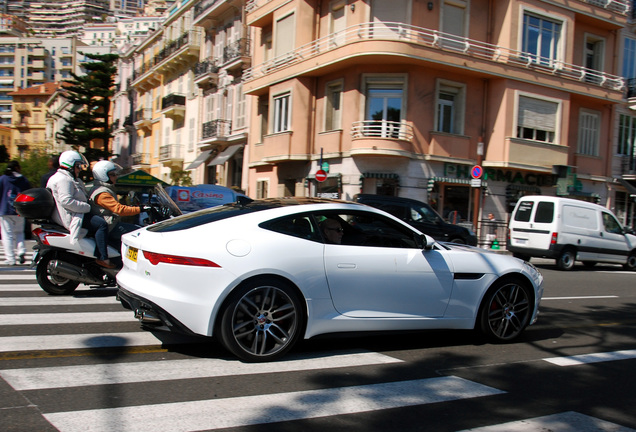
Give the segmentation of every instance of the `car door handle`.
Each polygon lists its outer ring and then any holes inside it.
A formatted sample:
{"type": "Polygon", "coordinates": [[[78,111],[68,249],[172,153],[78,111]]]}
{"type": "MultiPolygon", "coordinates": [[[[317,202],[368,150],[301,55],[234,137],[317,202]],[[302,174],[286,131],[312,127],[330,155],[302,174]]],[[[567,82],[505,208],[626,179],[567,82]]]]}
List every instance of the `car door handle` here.
{"type": "Polygon", "coordinates": [[[356,264],[352,263],[339,263],[338,265],[337,263],[337,268],[348,269],[354,269],[357,267],[356,264]]]}

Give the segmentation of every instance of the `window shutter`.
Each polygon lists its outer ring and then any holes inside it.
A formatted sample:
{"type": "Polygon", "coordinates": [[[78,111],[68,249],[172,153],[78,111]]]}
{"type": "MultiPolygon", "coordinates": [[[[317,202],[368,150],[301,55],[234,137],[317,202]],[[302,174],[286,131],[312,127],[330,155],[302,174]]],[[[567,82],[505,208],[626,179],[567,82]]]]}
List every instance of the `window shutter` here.
{"type": "Polygon", "coordinates": [[[546,101],[528,97],[521,96],[519,99],[519,103],[518,126],[523,127],[554,132],[556,131],[556,115],[558,108],[558,104],[553,102],[546,101]]]}

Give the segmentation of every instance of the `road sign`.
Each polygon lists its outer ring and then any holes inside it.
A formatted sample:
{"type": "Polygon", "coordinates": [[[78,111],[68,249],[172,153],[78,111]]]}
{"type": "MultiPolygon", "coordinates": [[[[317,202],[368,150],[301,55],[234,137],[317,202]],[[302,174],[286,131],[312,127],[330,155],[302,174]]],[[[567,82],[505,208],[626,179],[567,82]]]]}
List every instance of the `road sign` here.
{"type": "Polygon", "coordinates": [[[470,182],[471,187],[473,187],[478,188],[482,186],[482,182],[481,179],[471,179],[470,182]]]}
{"type": "Polygon", "coordinates": [[[315,175],[315,179],[319,182],[324,182],[327,178],[327,174],[323,169],[319,169],[316,173],[315,175]]]}
{"type": "Polygon", "coordinates": [[[472,167],[471,172],[471,177],[475,179],[480,179],[483,174],[483,169],[481,166],[477,165],[476,165],[472,167]]]}

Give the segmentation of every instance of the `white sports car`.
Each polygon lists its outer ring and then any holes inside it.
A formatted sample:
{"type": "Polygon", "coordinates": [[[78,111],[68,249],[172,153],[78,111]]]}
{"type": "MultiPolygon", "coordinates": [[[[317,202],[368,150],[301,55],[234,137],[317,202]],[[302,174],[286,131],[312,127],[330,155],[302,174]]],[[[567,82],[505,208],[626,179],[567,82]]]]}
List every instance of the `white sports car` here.
{"type": "Polygon", "coordinates": [[[511,341],[536,320],[543,289],[543,277],[533,265],[512,257],[462,245],[441,244],[385,212],[365,205],[338,201],[307,198],[280,198],[259,200],[243,199],[238,203],[207,209],[181,216],[138,230],[123,237],[122,253],[124,266],[117,276],[119,288],[118,297],[124,306],[132,310],[145,327],[215,337],[230,351],[245,361],[270,361],[283,355],[301,338],[336,332],[430,329],[479,329],[492,341],[511,341]]]}

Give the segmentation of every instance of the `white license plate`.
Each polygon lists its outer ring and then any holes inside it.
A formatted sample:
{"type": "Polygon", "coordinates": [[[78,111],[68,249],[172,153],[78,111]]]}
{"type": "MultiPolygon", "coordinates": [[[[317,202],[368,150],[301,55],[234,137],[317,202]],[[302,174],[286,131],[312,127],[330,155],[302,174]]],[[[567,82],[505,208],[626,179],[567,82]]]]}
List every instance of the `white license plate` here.
{"type": "Polygon", "coordinates": [[[127,247],[126,258],[134,262],[137,262],[138,250],[137,248],[131,247],[129,245],[128,249],[127,247]]]}
{"type": "Polygon", "coordinates": [[[516,239],[515,239],[517,244],[519,245],[523,245],[527,244],[528,240],[526,239],[522,239],[518,238],[516,239]]]}

